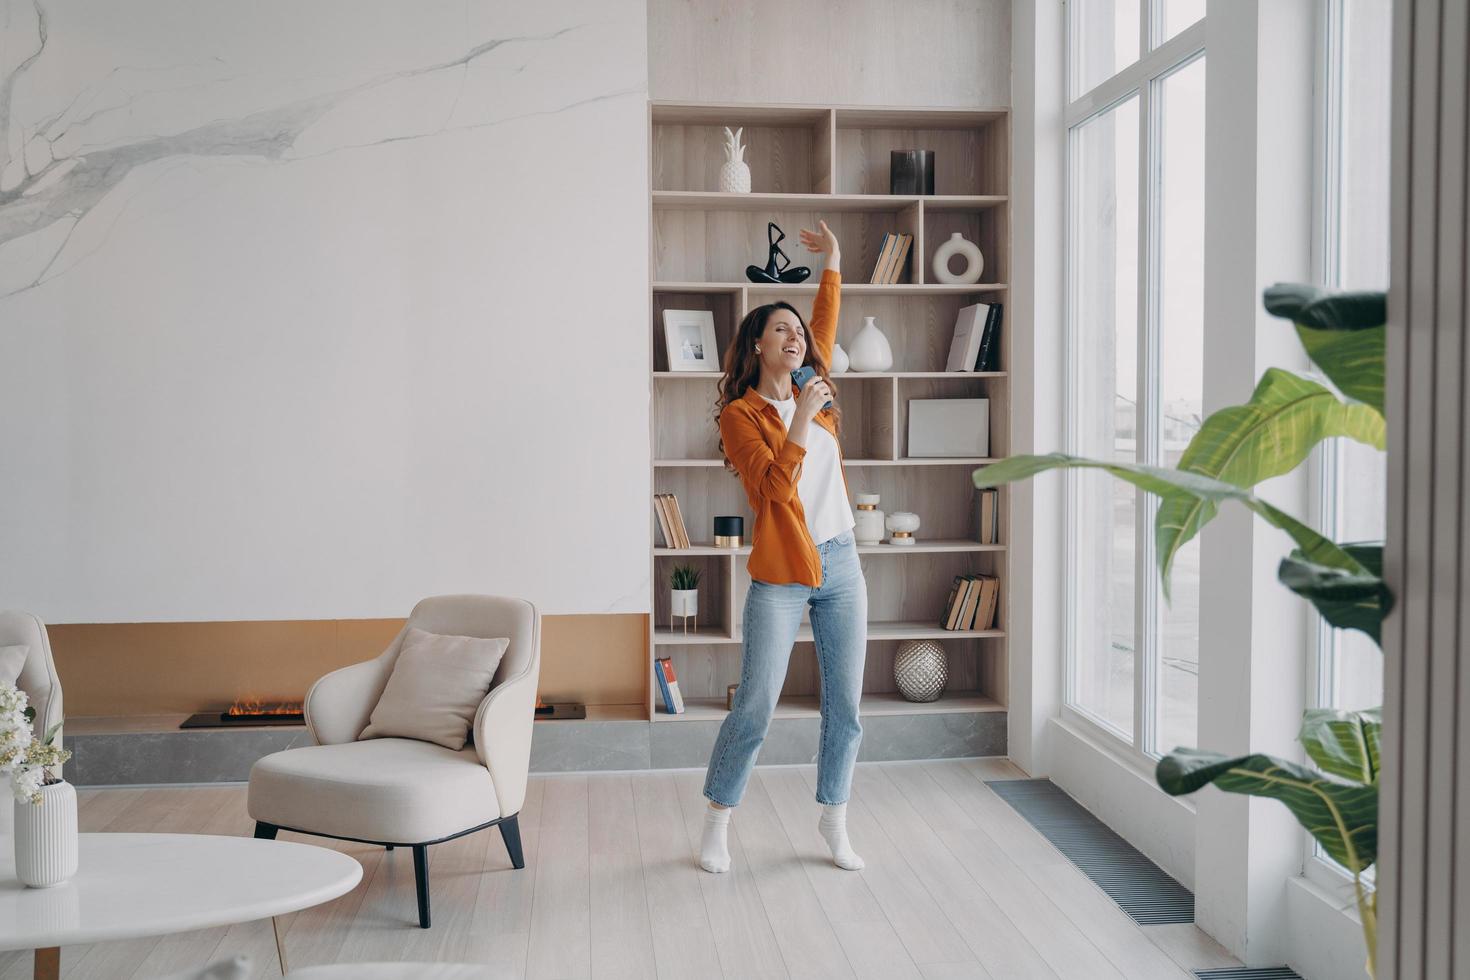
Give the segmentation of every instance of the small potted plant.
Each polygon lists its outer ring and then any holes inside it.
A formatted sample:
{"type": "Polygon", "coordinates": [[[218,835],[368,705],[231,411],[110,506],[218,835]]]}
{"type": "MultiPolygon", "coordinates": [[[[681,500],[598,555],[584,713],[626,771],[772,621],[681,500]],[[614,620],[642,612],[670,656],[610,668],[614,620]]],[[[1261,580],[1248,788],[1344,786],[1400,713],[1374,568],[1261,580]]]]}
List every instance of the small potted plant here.
{"type": "Polygon", "coordinates": [[[64,882],[75,874],[78,864],[78,827],[75,789],[55,772],[72,755],[56,743],[60,722],[39,738],[32,733],[36,711],[28,705],[27,695],[12,685],[0,685],[0,774],[8,775],[14,798],[14,853],[17,878],[28,887],[43,888],[64,882]]]}
{"type": "Polygon", "coordinates": [[[673,617],[677,615],[684,618],[684,632],[689,632],[689,618],[698,616],[698,584],[701,577],[701,570],[689,565],[677,565],[672,569],[671,578],[670,629],[673,629],[673,617]]]}

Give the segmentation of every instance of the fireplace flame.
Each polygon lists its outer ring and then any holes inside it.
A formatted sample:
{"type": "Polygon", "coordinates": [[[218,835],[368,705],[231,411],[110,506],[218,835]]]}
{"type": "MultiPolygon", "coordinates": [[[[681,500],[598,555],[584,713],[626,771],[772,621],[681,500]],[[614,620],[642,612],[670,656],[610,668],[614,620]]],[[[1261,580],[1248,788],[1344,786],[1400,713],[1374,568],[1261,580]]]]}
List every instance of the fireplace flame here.
{"type": "Polygon", "coordinates": [[[235,717],[248,716],[266,716],[300,714],[303,710],[303,702],[280,702],[268,704],[258,697],[240,697],[233,703],[224,714],[235,717]]]}

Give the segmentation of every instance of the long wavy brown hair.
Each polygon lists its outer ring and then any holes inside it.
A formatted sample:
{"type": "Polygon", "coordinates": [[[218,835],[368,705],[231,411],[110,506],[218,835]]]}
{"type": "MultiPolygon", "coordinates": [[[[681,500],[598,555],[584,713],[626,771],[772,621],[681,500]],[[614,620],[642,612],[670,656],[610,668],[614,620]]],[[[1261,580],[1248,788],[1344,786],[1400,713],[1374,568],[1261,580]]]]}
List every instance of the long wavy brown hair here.
{"type": "MultiPolygon", "coordinates": [[[[783,301],[758,306],[749,311],[738,326],[735,336],[723,355],[723,376],[719,382],[714,414],[717,427],[719,418],[726,406],[744,396],[749,389],[757,385],[760,377],[760,357],[755,352],[756,343],[764,333],[768,320],[776,310],[783,309],[793,313],[801,325],[807,342],[803,365],[811,365],[820,377],[830,385],[833,394],[831,411],[839,433],[841,429],[841,417],[836,386],[832,381],[828,367],[813,344],[804,319],[795,307],[783,301]]],[[[719,448],[727,470],[735,472],[727,455],[721,438],[719,448]]]]}

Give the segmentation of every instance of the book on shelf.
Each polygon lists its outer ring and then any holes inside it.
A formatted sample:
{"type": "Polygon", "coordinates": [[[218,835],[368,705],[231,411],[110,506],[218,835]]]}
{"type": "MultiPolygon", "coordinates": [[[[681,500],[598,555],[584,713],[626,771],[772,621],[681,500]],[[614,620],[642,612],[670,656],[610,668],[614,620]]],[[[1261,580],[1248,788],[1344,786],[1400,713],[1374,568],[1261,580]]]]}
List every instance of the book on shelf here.
{"type": "Polygon", "coordinates": [[[957,313],[951,345],[945,370],[951,372],[968,372],[978,369],[984,332],[990,307],[982,303],[963,307],[957,313]]]}
{"type": "Polygon", "coordinates": [[[962,599],[964,586],[966,580],[964,575],[956,575],[953,580],[951,589],[943,608],[944,610],[940,618],[939,625],[945,629],[953,629],[958,616],[958,609],[956,603],[957,598],[962,599]]]}
{"type": "Polygon", "coordinates": [[[658,516],[660,527],[667,547],[674,549],[687,549],[691,546],[677,501],[677,497],[671,493],[656,493],[654,497],[655,511],[658,516]]]}
{"type": "Polygon", "coordinates": [[[991,488],[977,490],[978,526],[979,544],[998,544],[998,530],[999,526],[998,511],[998,490],[991,488]]]}
{"type": "Polygon", "coordinates": [[[882,277],[892,248],[895,243],[896,236],[886,232],[880,245],[872,274],[870,278],[870,284],[879,284],[884,281],[882,277]]]}
{"type": "Polygon", "coordinates": [[[996,576],[980,576],[982,587],[979,603],[968,629],[980,631],[990,630],[993,626],[998,606],[999,580],[996,576]]]}
{"type": "Polygon", "coordinates": [[[884,281],[888,284],[897,284],[901,279],[907,260],[909,251],[913,241],[913,236],[906,234],[900,234],[895,253],[886,278],[884,281]]]}
{"type": "Polygon", "coordinates": [[[1003,303],[989,304],[978,352],[974,361],[974,372],[999,371],[1000,347],[999,341],[1003,311],[1003,303]]]}
{"type": "Polygon", "coordinates": [[[970,576],[967,585],[967,589],[963,607],[960,612],[957,630],[971,630],[984,588],[983,576],[970,576]]]}
{"type": "Polygon", "coordinates": [[[654,669],[656,681],[659,688],[665,711],[672,714],[676,714],[685,712],[685,707],[674,670],[671,658],[658,658],[655,662],[654,669]]]}

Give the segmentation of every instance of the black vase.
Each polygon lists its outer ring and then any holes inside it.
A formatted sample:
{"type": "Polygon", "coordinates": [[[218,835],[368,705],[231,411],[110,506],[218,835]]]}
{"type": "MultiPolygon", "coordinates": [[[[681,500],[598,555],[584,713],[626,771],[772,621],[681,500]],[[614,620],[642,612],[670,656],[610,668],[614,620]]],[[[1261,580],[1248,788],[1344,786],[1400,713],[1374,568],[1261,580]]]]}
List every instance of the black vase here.
{"type": "Polygon", "coordinates": [[[934,152],[926,150],[895,150],[890,152],[890,193],[894,195],[933,195],[935,191],[934,164],[934,152]]]}

